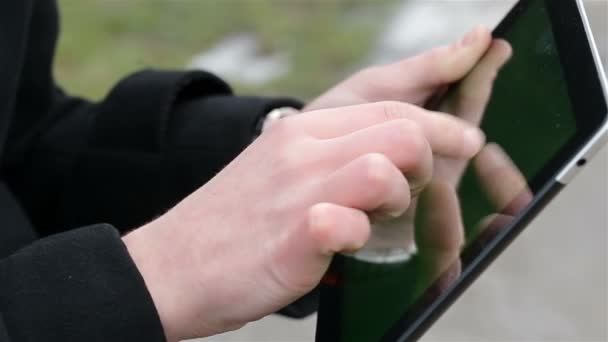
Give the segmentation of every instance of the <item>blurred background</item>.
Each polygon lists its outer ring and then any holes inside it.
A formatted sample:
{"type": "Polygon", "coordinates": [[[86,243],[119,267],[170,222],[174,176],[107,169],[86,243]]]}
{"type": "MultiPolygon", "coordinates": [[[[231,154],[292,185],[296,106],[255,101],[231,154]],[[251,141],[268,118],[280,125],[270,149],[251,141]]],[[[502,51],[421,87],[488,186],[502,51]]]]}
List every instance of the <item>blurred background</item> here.
{"type": "MultiPolygon", "coordinates": [[[[308,101],[351,73],[366,65],[394,61],[456,39],[476,24],[481,23],[493,27],[516,1],[509,0],[131,0],[60,0],[62,30],[55,70],[58,81],[71,93],[95,99],[101,99],[113,84],[129,73],[146,67],[179,69],[198,68],[213,71],[230,82],[239,94],[288,95],[308,101]]],[[[608,254],[608,149],[604,149],[577,178],[529,227],[507,251],[438,322],[425,337],[425,341],[608,341],[608,254]]],[[[272,316],[250,324],[241,330],[205,339],[200,341],[314,341],[315,316],[299,321],[272,316]]],[[[585,2],[604,63],[608,67],[608,0],[589,0],[585,2]]]]}

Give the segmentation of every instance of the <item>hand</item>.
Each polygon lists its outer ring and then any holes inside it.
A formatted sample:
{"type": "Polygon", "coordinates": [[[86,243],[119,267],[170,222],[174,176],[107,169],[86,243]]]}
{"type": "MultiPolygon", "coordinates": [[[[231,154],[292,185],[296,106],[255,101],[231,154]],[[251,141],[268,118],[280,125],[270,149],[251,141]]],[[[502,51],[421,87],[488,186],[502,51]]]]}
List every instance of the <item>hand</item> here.
{"type": "Polygon", "coordinates": [[[365,244],[370,233],[368,213],[387,218],[401,215],[410,204],[410,189],[418,192],[426,186],[432,175],[432,154],[467,159],[478,153],[483,143],[483,136],[476,127],[450,115],[430,111],[395,101],[311,112],[284,119],[274,125],[215,177],[160,218],[124,237],[124,241],[147,285],[158,311],[168,339],[173,340],[205,336],[236,328],[273,312],[314,288],[326,270],[334,253],[356,250],[365,244]]]}
{"type": "MultiPolygon", "coordinates": [[[[479,125],[486,107],[490,99],[494,81],[500,70],[513,54],[510,45],[505,41],[496,39],[491,42],[490,46],[485,52],[483,56],[464,78],[458,88],[443,99],[435,106],[446,112],[463,119],[474,125],[479,125]]],[[[373,238],[357,256],[363,259],[375,250],[401,250],[401,258],[406,259],[410,257],[412,252],[421,248],[415,243],[414,222],[417,212],[417,198],[413,198],[409,210],[402,216],[394,220],[373,224],[373,238]]],[[[434,173],[433,177],[438,183],[437,189],[431,189],[432,195],[436,191],[444,193],[443,188],[448,184],[456,188],[469,161],[461,158],[452,158],[435,154],[434,159],[434,173]]],[[[411,194],[415,196],[419,193],[415,192],[411,194]]],[[[453,233],[443,232],[444,235],[453,233]]],[[[429,195],[435,198],[439,196],[429,195]]],[[[417,57],[423,60],[423,57],[417,57]]]]}
{"type": "MultiPolygon", "coordinates": [[[[465,245],[464,231],[459,202],[455,189],[452,184],[446,181],[433,180],[421,195],[418,203],[416,217],[416,242],[419,249],[419,255],[417,266],[417,287],[416,295],[420,295],[433,285],[430,296],[437,296],[447,289],[460,275],[461,267],[459,256],[461,249],[465,245]]],[[[483,245],[495,236],[497,232],[511,222],[515,216],[531,202],[533,195],[528,186],[525,178],[504,151],[497,144],[487,144],[473,161],[474,170],[486,195],[498,213],[490,215],[479,222],[479,233],[476,237],[476,243],[483,245]]]]}
{"type": "MultiPolygon", "coordinates": [[[[490,100],[494,82],[501,69],[512,56],[512,49],[509,43],[503,40],[495,39],[480,61],[468,74],[461,82],[456,91],[451,93],[434,108],[457,116],[476,126],[480,125],[487,106],[490,100]]],[[[435,171],[434,178],[444,180],[456,187],[457,187],[464,172],[468,164],[467,160],[452,159],[439,156],[435,158],[435,171]]]]}
{"type": "Polygon", "coordinates": [[[461,80],[479,61],[490,46],[492,40],[490,31],[483,27],[477,27],[462,39],[450,45],[431,50],[418,56],[387,65],[369,67],[357,73],[320,96],[303,109],[306,111],[382,101],[399,101],[413,104],[423,107],[441,90],[451,83],[461,80]]]}

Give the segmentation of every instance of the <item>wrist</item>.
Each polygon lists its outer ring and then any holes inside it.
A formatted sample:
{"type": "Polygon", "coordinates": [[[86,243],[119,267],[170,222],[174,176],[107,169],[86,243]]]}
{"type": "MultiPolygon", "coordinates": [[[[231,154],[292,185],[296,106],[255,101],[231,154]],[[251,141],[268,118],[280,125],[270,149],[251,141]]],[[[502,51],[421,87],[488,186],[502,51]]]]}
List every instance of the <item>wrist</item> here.
{"type": "Polygon", "coordinates": [[[151,223],[133,231],[122,238],[130,255],[144,280],[146,286],[155,306],[168,342],[178,341],[182,338],[183,334],[180,330],[179,319],[181,315],[177,306],[178,301],[175,295],[180,292],[179,280],[179,276],[175,274],[176,266],[174,260],[168,256],[167,247],[172,245],[171,241],[167,241],[162,245],[159,244],[159,238],[162,242],[162,231],[151,223]]]}

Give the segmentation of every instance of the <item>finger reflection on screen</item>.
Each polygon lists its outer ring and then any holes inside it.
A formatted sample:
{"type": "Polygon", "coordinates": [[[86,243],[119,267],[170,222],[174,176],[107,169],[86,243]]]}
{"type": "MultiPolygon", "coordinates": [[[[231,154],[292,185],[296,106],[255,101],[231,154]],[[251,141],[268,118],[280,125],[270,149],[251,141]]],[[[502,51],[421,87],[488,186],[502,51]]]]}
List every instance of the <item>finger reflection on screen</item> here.
{"type": "MultiPolygon", "coordinates": [[[[447,289],[452,282],[459,277],[461,266],[459,256],[462,246],[466,243],[459,201],[456,189],[469,163],[468,161],[436,157],[434,163],[434,180],[421,196],[416,213],[416,244],[420,255],[415,259],[417,272],[416,295],[427,294],[436,295],[447,289]]],[[[487,106],[490,100],[494,82],[501,68],[508,62],[512,55],[512,49],[509,43],[503,40],[495,39],[486,53],[475,67],[455,89],[447,93],[444,99],[434,106],[441,111],[450,113],[476,125],[480,124],[487,106]]],[[[485,177],[493,176],[495,168],[504,164],[493,166],[505,159],[502,153],[492,160],[498,147],[489,144],[480,154],[481,159],[478,163],[485,177]],[[482,164],[490,162],[487,166],[482,164]]],[[[489,178],[486,185],[492,186],[489,178]]]]}
{"type": "MultiPolygon", "coordinates": [[[[437,106],[440,111],[452,114],[476,125],[480,124],[487,106],[490,100],[494,82],[499,71],[512,56],[512,50],[510,44],[503,40],[495,39],[482,59],[456,88],[448,93],[442,101],[437,106]]],[[[445,181],[457,186],[469,162],[465,161],[447,158],[435,157],[434,172],[435,178],[445,181]]]]}
{"type": "MultiPolygon", "coordinates": [[[[417,269],[417,292],[423,292],[426,288],[449,268],[460,269],[458,257],[464,242],[464,232],[458,199],[455,189],[448,183],[435,180],[428,186],[419,199],[415,225],[416,244],[418,248],[417,269]]],[[[440,282],[447,286],[452,279],[445,278],[440,282]]],[[[459,272],[446,276],[450,278],[456,278],[459,272]]]]}
{"type": "Polygon", "coordinates": [[[495,208],[499,209],[502,214],[514,216],[527,206],[533,198],[533,194],[528,187],[526,179],[517,167],[502,148],[498,144],[490,143],[484,147],[477,157],[473,160],[473,165],[479,181],[486,195],[495,208]]]}
{"type": "MultiPolygon", "coordinates": [[[[466,244],[459,201],[455,188],[449,182],[434,180],[420,197],[416,214],[416,242],[419,252],[416,260],[417,276],[416,296],[436,297],[448,288],[458,278],[461,268],[460,252],[462,247],[466,244]]],[[[474,239],[470,239],[477,249],[482,248],[504,228],[511,223],[515,216],[531,202],[533,195],[524,177],[509,157],[499,145],[491,143],[485,146],[473,162],[473,168],[482,190],[496,212],[481,219],[477,226],[477,232],[474,239]]]]}

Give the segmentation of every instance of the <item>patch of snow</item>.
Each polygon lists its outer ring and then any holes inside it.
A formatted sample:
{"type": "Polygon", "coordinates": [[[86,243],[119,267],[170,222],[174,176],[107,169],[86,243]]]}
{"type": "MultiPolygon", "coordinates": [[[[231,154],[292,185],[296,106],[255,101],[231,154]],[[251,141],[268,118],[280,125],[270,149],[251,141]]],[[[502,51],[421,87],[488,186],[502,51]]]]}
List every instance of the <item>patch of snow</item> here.
{"type": "Polygon", "coordinates": [[[212,72],[232,82],[251,85],[261,85],[270,82],[279,78],[286,74],[290,68],[290,61],[286,53],[277,53],[270,55],[259,55],[259,44],[257,38],[251,34],[238,34],[226,37],[210,49],[194,56],[188,65],[188,68],[204,70],[212,72]]]}
{"type": "Polygon", "coordinates": [[[458,1],[434,0],[413,0],[404,2],[397,9],[394,15],[389,22],[386,29],[382,35],[376,50],[371,57],[371,63],[386,63],[395,61],[456,40],[478,24],[482,24],[492,28],[499,22],[507,11],[515,4],[516,0],[458,1]]]}

